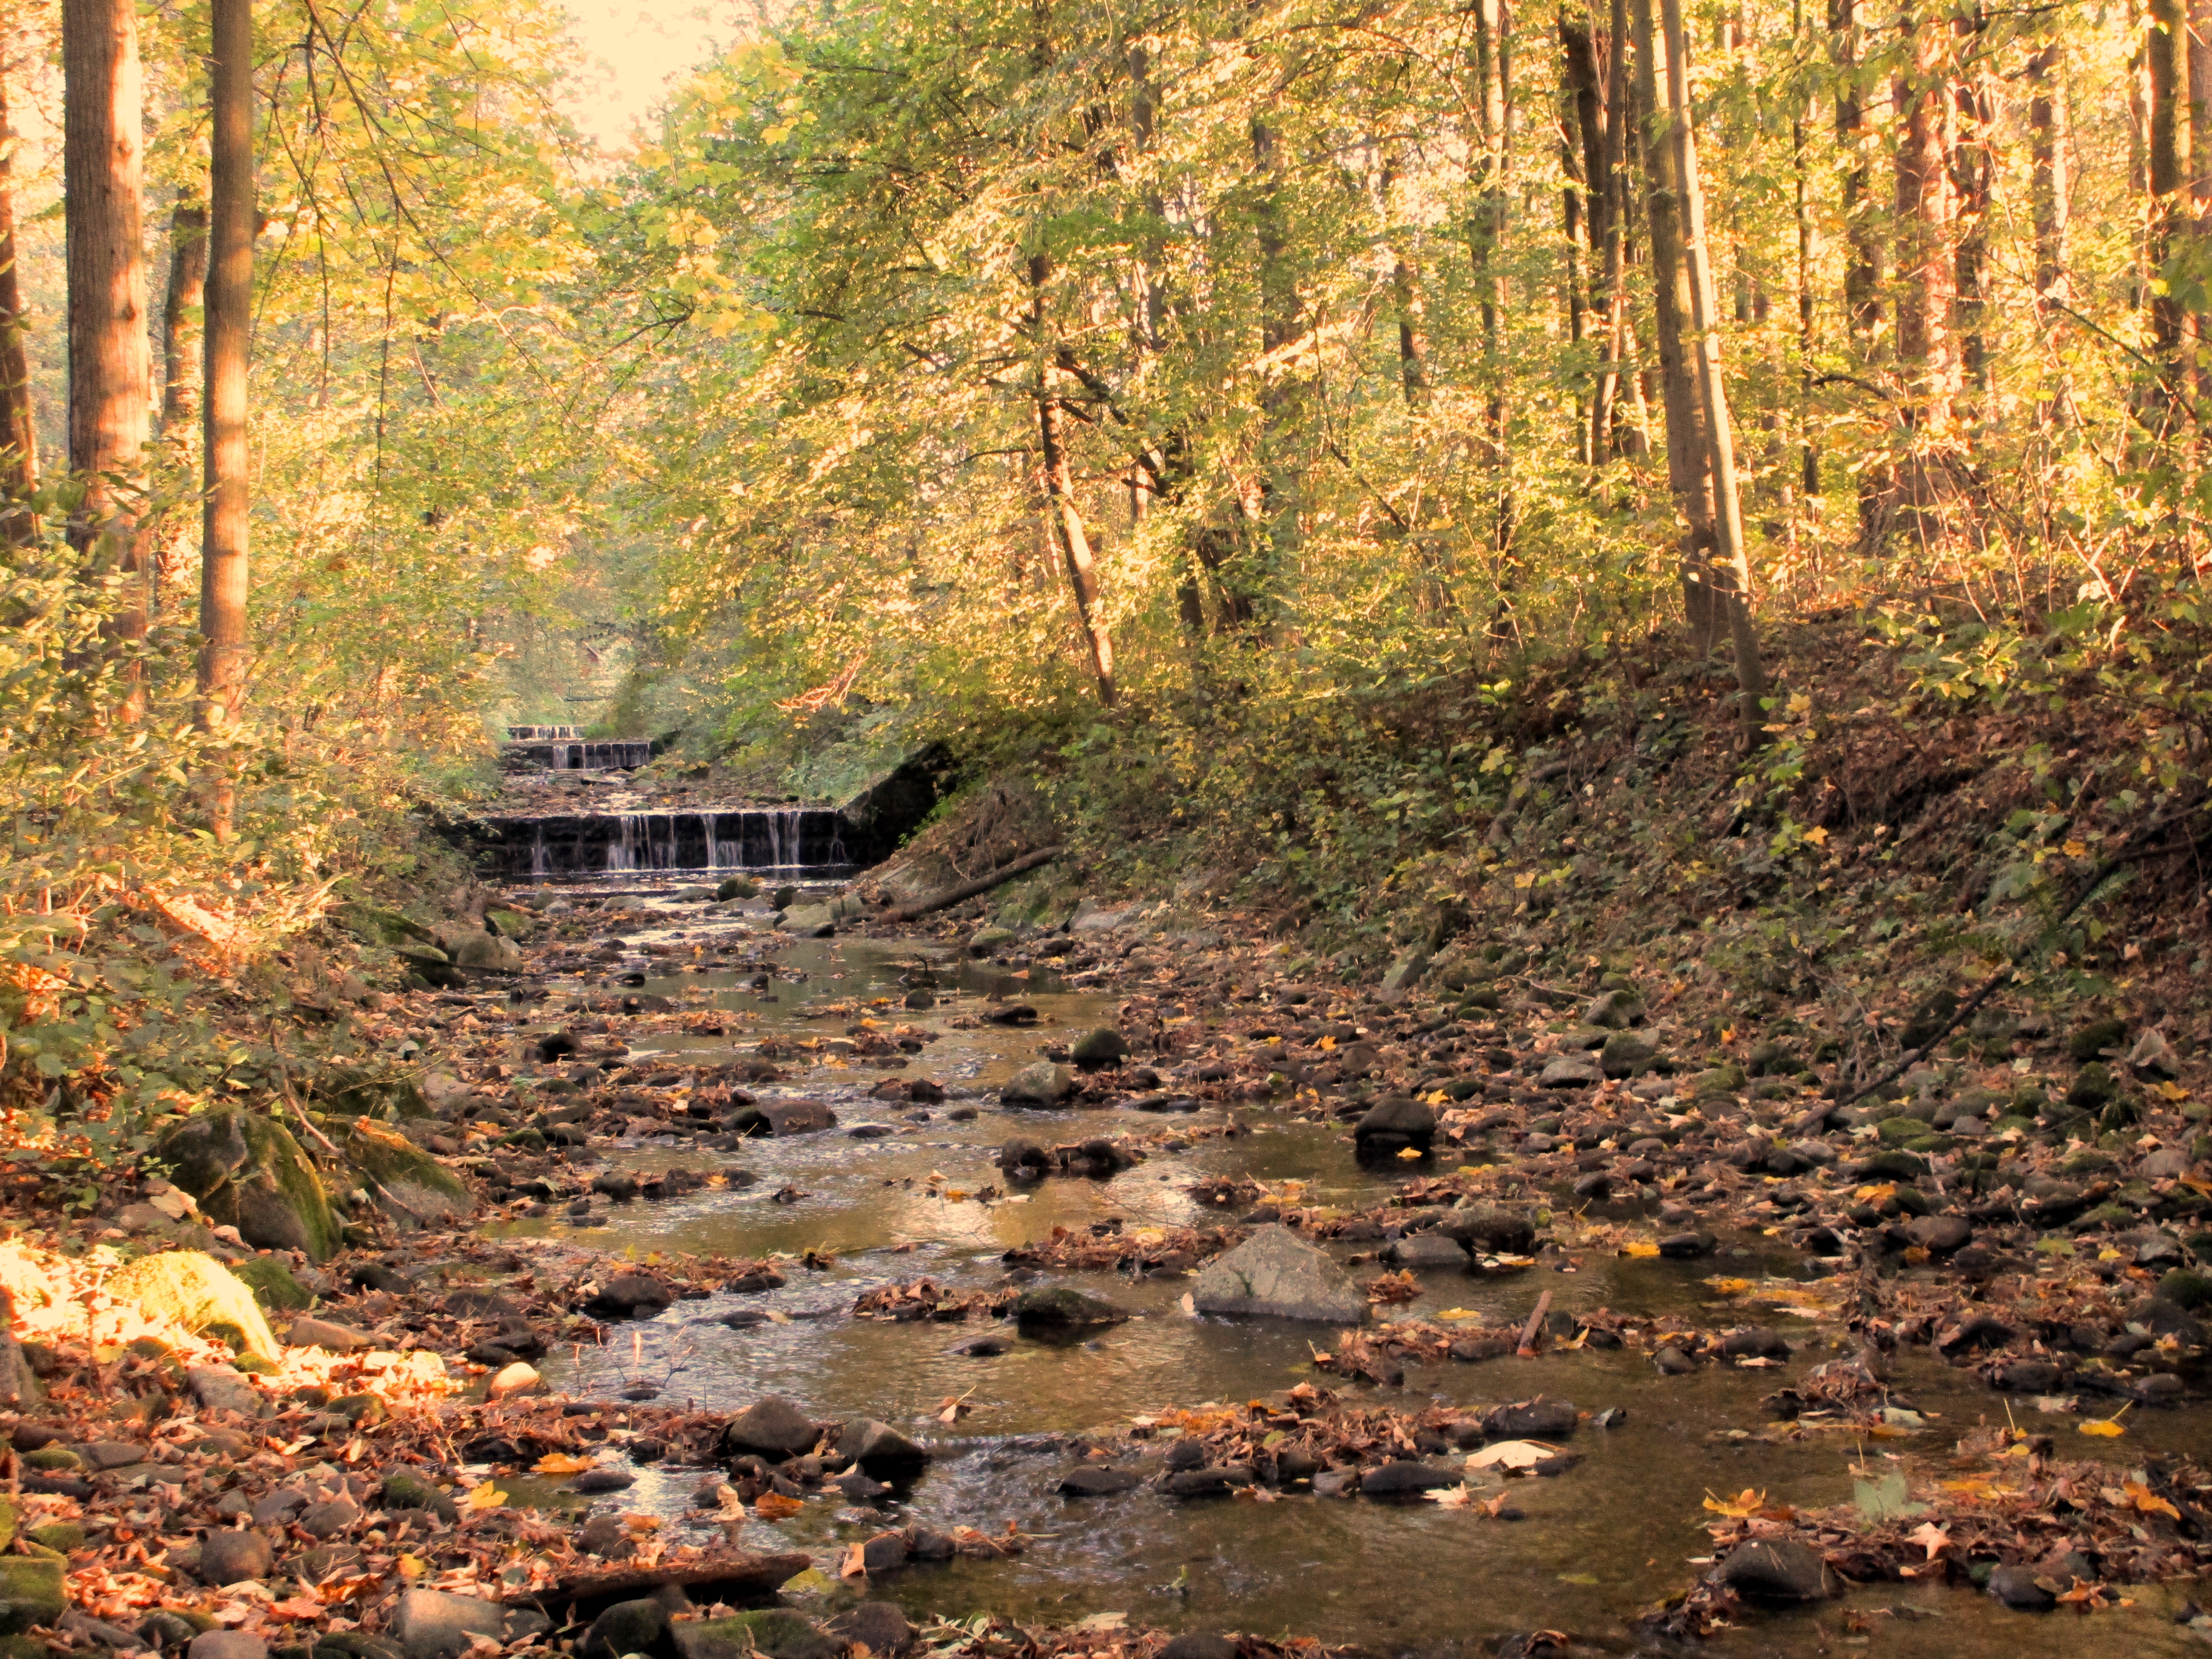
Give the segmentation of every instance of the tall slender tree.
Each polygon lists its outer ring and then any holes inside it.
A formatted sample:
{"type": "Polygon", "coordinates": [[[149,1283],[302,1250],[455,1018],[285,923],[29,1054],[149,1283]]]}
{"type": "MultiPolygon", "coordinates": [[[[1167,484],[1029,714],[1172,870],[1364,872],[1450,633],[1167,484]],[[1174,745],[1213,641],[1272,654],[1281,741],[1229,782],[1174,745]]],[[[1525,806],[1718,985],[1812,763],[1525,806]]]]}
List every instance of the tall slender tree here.
{"type": "Polygon", "coordinates": [[[16,501],[0,509],[0,525],[9,539],[21,542],[35,533],[35,518],[20,502],[36,488],[37,443],[31,402],[27,343],[27,324],[23,311],[19,271],[15,201],[15,152],[16,138],[9,108],[9,89],[18,76],[20,33],[11,24],[0,37],[0,444],[6,447],[0,458],[0,488],[16,501]]]}
{"type": "MultiPolygon", "coordinates": [[[[248,368],[256,204],[253,147],[252,28],[251,0],[212,0],[210,66],[212,132],[208,272],[205,309],[204,497],[203,538],[198,722],[213,732],[234,717],[244,687],[247,647],[249,477],[248,368]]],[[[230,823],[228,788],[219,781],[210,793],[210,813],[218,836],[228,836],[230,823]]]]}
{"type": "MultiPolygon", "coordinates": [[[[108,633],[112,640],[143,640],[148,625],[137,503],[149,410],[149,371],[143,235],[142,78],[134,0],[64,0],[61,14],[65,88],[64,155],[68,299],[70,465],[84,481],[84,501],[70,524],[71,541],[92,554],[96,567],[123,572],[126,591],[108,633]]],[[[143,694],[134,692],[128,715],[143,694]]]]}

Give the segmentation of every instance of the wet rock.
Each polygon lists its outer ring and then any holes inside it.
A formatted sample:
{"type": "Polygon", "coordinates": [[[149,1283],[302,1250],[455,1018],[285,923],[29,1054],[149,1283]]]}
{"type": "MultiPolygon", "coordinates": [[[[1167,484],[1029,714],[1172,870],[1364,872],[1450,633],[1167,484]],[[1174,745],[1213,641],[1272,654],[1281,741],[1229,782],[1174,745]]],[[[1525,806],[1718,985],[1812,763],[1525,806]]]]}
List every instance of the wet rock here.
{"type": "Polygon", "coordinates": [[[1791,1349],[1781,1334],[1771,1328],[1751,1326],[1731,1331],[1723,1337],[1721,1346],[1722,1355],[1729,1358],[1758,1358],[1780,1360],[1790,1358],[1791,1349]]]}
{"type": "Polygon", "coordinates": [[[1040,1179],[1054,1168],[1053,1161],[1044,1147],[1036,1141],[1016,1136],[1006,1141],[1000,1151],[999,1164],[1000,1170],[1011,1177],[1024,1179],[1040,1179]]]}
{"type": "Polygon", "coordinates": [[[1514,1352],[1514,1344],[1501,1339],[1466,1336],[1454,1340],[1449,1349],[1449,1357],[1455,1361],[1465,1363],[1478,1363],[1509,1355],[1514,1352]]]}
{"type": "Polygon", "coordinates": [[[225,1107],[193,1115],[160,1141],[158,1152],[176,1186],[192,1197],[210,1224],[235,1226],[247,1244],[258,1249],[303,1250],[314,1262],[325,1261],[340,1247],[343,1238],[314,1166],[287,1130],[272,1120],[240,1108],[225,1107]]]}
{"type": "Polygon", "coordinates": [[[611,1467],[599,1467],[582,1473],[575,1477],[570,1486],[578,1494],[591,1495],[626,1489],[635,1484],[635,1476],[627,1470],[611,1467]]]}
{"type": "Polygon", "coordinates": [[[544,1389],[543,1377],[536,1370],[526,1362],[518,1360],[502,1367],[493,1376],[487,1386],[487,1399],[495,1401],[537,1393],[544,1389]]]}
{"type": "Polygon", "coordinates": [[[1360,1477],[1358,1489],[1363,1495],[1373,1498],[1408,1496],[1459,1485],[1462,1477],[1457,1470],[1416,1460],[1396,1460],[1364,1471],[1360,1477]]]}
{"type": "Polygon", "coordinates": [[[981,1358],[999,1357],[1011,1351],[1014,1345],[1006,1338],[994,1334],[985,1334],[963,1341],[946,1350],[947,1354],[957,1357],[981,1358]]]}
{"type": "Polygon", "coordinates": [[[580,1547],[586,1553],[611,1559],[625,1557],[633,1553],[634,1546],[630,1534],[618,1516],[609,1515],[595,1515],[586,1521],[579,1537],[580,1547]]]}
{"type": "Polygon", "coordinates": [[[893,1489],[890,1485],[876,1480],[855,1467],[837,1477],[830,1483],[849,1501],[856,1503],[872,1502],[891,1492],[893,1489]]]}
{"type": "Polygon", "coordinates": [[[1237,1644],[1224,1636],[1202,1632],[1184,1632],[1172,1638],[1161,1651],[1159,1659],[1238,1659],[1241,1650],[1237,1644]]]}
{"type": "Polygon", "coordinates": [[[1023,1291],[1015,1300],[1012,1310],[1013,1317],[1024,1327],[1076,1328],[1121,1323],[1130,1316],[1123,1310],[1103,1299],[1069,1286],[1036,1286],[1023,1291]]]}
{"type": "Polygon", "coordinates": [[[1484,1429],[1491,1437],[1503,1439],[1534,1438],[1548,1439],[1572,1434],[1579,1424],[1577,1408],[1569,1401],[1538,1400],[1496,1407],[1484,1417],[1484,1429]]]}
{"type": "Polygon", "coordinates": [[[1524,1212],[1495,1206],[1480,1205],[1452,1210],[1439,1230],[1474,1253],[1489,1255],[1528,1255],[1534,1249],[1535,1231],[1532,1218],[1524,1212]]]}
{"type": "Polygon", "coordinates": [[[1800,1601],[1826,1599],[1839,1592],[1840,1584],[1819,1553],[1804,1544],[1789,1540],[1752,1540],[1738,1546],[1719,1565],[1715,1575],[1724,1584],[1747,1598],[1771,1601],[1800,1601]]]}
{"type": "Polygon", "coordinates": [[[1071,1059],[1076,1066],[1087,1068],[1118,1066],[1131,1052],[1128,1042],[1119,1031],[1110,1027],[1101,1027],[1092,1030],[1077,1041],[1071,1049],[1071,1059]]]}
{"type": "Polygon", "coordinates": [[[533,1620],[542,1628],[544,1616],[471,1597],[422,1589],[411,1589],[403,1594],[389,1618],[388,1631],[409,1659],[456,1659],[469,1649],[473,1637],[483,1636],[503,1644],[533,1620]]]}
{"type": "Polygon", "coordinates": [[[1694,1259],[1711,1255],[1717,1241],[1711,1233],[1694,1231],[1674,1235],[1661,1240],[1658,1247],[1662,1256],[1669,1259],[1694,1259]]]}
{"type": "Polygon", "coordinates": [[[837,1449],[863,1469],[916,1469],[930,1461],[930,1452],[888,1425],[874,1419],[861,1419],[846,1423],[839,1433],[837,1449]]]}
{"type": "Polygon", "coordinates": [[[1190,1292],[1198,1312],[1218,1315],[1253,1315],[1349,1325],[1360,1323],[1366,1315],[1365,1299],[1346,1273],[1324,1253],[1280,1224],[1270,1224],[1201,1269],[1190,1292]]]}
{"type": "Polygon", "coordinates": [[[648,1273],[620,1271],[589,1293],[583,1304],[584,1311],[604,1319],[646,1319],[656,1316],[673,1304],[673,1292],[665,1282],[648,1273]]]}
{"type": "Polygon", "coordinates": [[[2025,1565],[1999,1565],[1990,1576],[1989,1594],[2007,1607],[2021,1611],[2046,1611],[2056,1606],[2057,1590],[2039,1581],[2039,1575],[2034,1567],[2025,1565]]]}
{"type": "Polygon", "coordinates": [[[1932,1255],[1946,1255],[1956,1251],[1970,1242],[1973,1234],[1972,1224],[1962,1217],[1940,1214],[1918,1217],[1905,1224],[1905,1232],[1910,1241],[1932,1255]]]}
{"type": "Polygon", "coordinates": [[[2002,1348],[2011,1342],[2016,1334],[2013,1328],[1989,1316],[1979,1315],[1938,1337],[1937,1348],[1947,1358],[1971,1352],[2002,1348]]]}
{"type": "Polygon", "coordinates": [[[265,1577],[274,1568],[274,1553],[267,1539],[254,1530],[227,1530],[210,1531],[202,1541],[197,1575],[216,1587],[265,1577]]]}
{"type": "Polygon", "coordinates": [[[1988,1374],[1991,1386],[2003,1392],[2040,1395],[2054,1392],[2063,1385],[2065,1373],[2058,1364],[2047,1361],[2022,1359],[2010,1362],[1993,1367],[1988,1374]]]}
{"type": "Polygon", "coordinates": [[[1654,1356],[1654,1364],[1662,1375],[1674,1376],[1686,1375],[1697,1370],[1697,1362],[1680,1346],[1668,1345],[1657,1349],[1654,1356]]]}
{"type": "Polygon", "coordinates": [[[780,1396],[765,1396],[726,1423],[720,1443],[724,1456],[752,1454],[776,1462],[811,1451],[821,1437],[819,1429],[794,1403],[780,1396]]]}
{"type": "Polygon", "coordinates": [[[1253,1485],[1250,1471],[1239,1466],[1211,1466],[1171,1473],[1160,1480],[1158,1489],[1167,1496],[1185,1499],[1229,1496],[1234,1490],[1253,1485]]]}
{"type": "Polygon", "coordinates": [[[1073,1072],[1068,1066],[1044,1060],[1021,1069],[1000,1088],[1000,1101],[1008,1105],[1050,1106],[1062,1103],[1075,1092],[1077,1085],[1073,1072]]]}
{"type": "Polygon", "coordinates": [[[1432,1232],[1424,1232],[1393,1242],[1382,1252],[1383,1259],[1396,1267],[1422,1270],[1464,1271],[1469,1261],[1466,1251],[1454,1239],[1432,1232]]]}
{"type": "Polygon", "coordinates": [[[387,1510],[425,1510],[449,1525],[458,1519],[458,1507],[452,1498],[418,1475],[406,1472],[397,1472],[386,1475],[380,1488],[380,1502],[387,1510]]]}
{"type": "Polygon", "coordinates": [[[1355,1145],[1363,1152],[1393,1152],[1409,1147],[1428,1152],[1437,1126],[1434,1109],[1404,1094],[1387,1096],[1361,1117],[1354,1130],[1355,1145]]]}
{"type": "Polygon", "coordinates": [[[731,1127],[740,1134],[781,1137],[823,1131],[835,1127],[838,1120],[832,1109],[822,1102],[801,1099],[763,1101],[739,1110],[729,1121],[731,1127]]]}
{"type": "Polygon", "coordinates": [[[1089,1497],[1113,1495],[1130,1491],[1141,1484],[1140,1477],[1134,1471],[1085,1465],[1068,1471],[1061,1478],[1056,1488],[1062,1494],[1073,1497],[1089,1497]]]}
{"type": "Polygon", "coordinates": [[[850,1607],[830,1622],[831,1632],[873,1655],[897,1655],[912,1644],[915,1630],[901,1609],[890,1602],[867,1600],[850,1607]]]}

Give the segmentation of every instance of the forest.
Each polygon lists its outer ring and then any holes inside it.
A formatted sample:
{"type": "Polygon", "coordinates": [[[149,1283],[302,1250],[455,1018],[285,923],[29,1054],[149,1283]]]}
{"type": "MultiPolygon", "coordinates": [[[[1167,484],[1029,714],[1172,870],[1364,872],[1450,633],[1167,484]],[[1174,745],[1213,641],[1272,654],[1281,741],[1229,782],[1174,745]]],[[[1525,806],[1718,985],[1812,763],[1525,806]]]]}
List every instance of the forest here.
{"type": "Polygon", "coordinates": [[[713,7],[623,137],[578,16],[548,0],[0,0],[0,1659],[179,1650],[190,1659],[1290,1659],[1827,1652],[1838,1631],[1897,1653],[2196,1652],[2212,1628],[2191,1589],[2212,1565],[2212,0],[1896,0],[815,1],[713,7]],[[1471,1605],[1376,1574],[1398,1552],[1471,1605]]]}

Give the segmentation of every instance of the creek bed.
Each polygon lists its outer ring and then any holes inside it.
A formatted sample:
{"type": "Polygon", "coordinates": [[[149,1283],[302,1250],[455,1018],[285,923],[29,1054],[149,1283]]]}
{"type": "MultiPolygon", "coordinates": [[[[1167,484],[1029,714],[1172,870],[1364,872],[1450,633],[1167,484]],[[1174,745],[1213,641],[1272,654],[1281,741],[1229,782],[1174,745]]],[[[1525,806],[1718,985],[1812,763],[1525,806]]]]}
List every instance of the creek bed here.
{"type": "MultiPolygon", "coordinates": [[[[754,1093],[827,1100],[840,1127],[714,1154],[671,1143],[617,1147],[611,1169],[744,1166],[758,1182],[596,1213],[588,1225],[510,1220],[495,1229],[631,1254],[828,1255],[819,1270],[788,1262],[781,1291],[679,1303],[656,1319],[617,1327],[606,1350],[550,1354],[542,1367],[555,1388],[602,1399],[641,1379],[660,1385],[659,1401],[733,1412],[764,1394],[786,1395],[817,1419],[876,1416],[932,1446],[928,1471],[874,1508],[818,1498],[786,1522],[744,1522],[746,1545],[809,1550],[832,1570],[844,1547],[908,1522],[1024,1534],[1018,1557],[913,1567],[866,1586],[918,1618],[988,1612],[1055,1626],[1118,1612],[1133,1626],[1306,1635],[1381,1652],[1491,1654],[1501,1632],[1560,1629],[1600,1651],[1652,1651],[1635,1618],[1704,1571],[1705,1497],[1755,1489],[1802,1508],[1850,1500],[1855,1468],[1940,1471],[1960,1433],[2007,1416],[2004,1400],[1919,1350],[1899,1354],[1894,1385],[1935,1420],[1911,1438],[1867,1443],[1845,1432],[1788,1445],[1762,1441],[1760,1399],[1835,1352],[1831,1328],[1783,1322],[1796,1354],[1783,1366],[1662,1376],[1637,1350],[1548,1352],[1537,1359],[1409,1367],[1388,1404],[1489,1404],[1543,1395],[1626,1413],[1610,1431],[1585,1425],[1569,1443],[1583,1461],[1559,1478],[1513,1482],[1521,1522],[1492,1521],[1474,1510],[1300,1495],[1178,1503],[1145,1487],[1116,1497],[1064,1499],[1054,1489],[1071,1460],[1054,1436],[1125,1430],[1133,1418],[1170,1408],[1237,1404],[1311,1381],[1356,1398],[1368,1390],[1315,1370],[1331,1328],[1190,1318],[1180,1305],[1188,1279],[1060,1274],[1136,1316],[1078,1343],[1023,1340],[993,1358],[948,1352],[989,1325],[854,1319],[854,1299],[873,1286],[927,1276],[956,1293],[1003,1285],[1002,1251],[1117,1218],[1127,1230],[1234,1218],[1187,1192],[1205,1179],[1304,1180],[1307,1202],[1372,1206],[1400,1170],[1361,1168],[1340,1129],[1273,1117],[1264,1106],[1175,1116],[1002,1108],[995,1088],[1048,1042],[1109,1021],[1115,997],[967,962],[914,941],[836,939],[789,943],[769,997],[743,972],[675,973],[635,989],[750,1013],[743,1037],[841,1033],[805,1016],[818,1004],[899,994],[921,960],[939,986],[936,1009],[878,1015],[941,1032],[902,1073],[801,1062],[754,1093]],[[944,1195],[1004,1187],[995,1149],[1015,1133],[1049,1144],[1105,1133],[1214,1127],[1233,1115],[1249,1133],[1193,1138],[1109,1179],[1058,1176],[988,1202],[944,1195]],[[954,1097],[925,1109],[866,1096],[884,1075],[932,1078],[954,1097]],[[1032,1003],[1038,1026],[951,1025],[993,997],[1032,1003]],[[741,1308],[781,1317],[741,1331],[717,1322],[741,1308]],[[891,1127],[878,1139],[845,1133],[862,1121],[891,1127]],[[968,1407],[951,1425],[938,1414],[953,1399],[968,1407]]],[[[2203,1653],[2204,1638],[2173,1620],[2187,1587],[2143,1587],[2094,1618],[2021,1615],[1961,1589],[1887,1583],[1806,1610],[1769,1613],[1705,1644],[1714,1656],[1827,1654],[1838,1645],[1893,1656],[2072,1656],[2085,1640],[2110,1654],[2203,1653]]],[[[1803,1271],[1769,1240],[1724,1239],[1719,1258],[1690,1263],[1596,1255],[1498,1276],[1431,1273],[1396,1319],[1468,1310],[1490,1325],[1522,1319],[1546,1288],[1560,1310],[1600,1307],[1733,1323],[1709,1277],[1803,1271]]],[[[2123,1469],[2154,1453],[2212,1451],[2199,1411],[2134,1413],[2126,1440],[2092,1443],[2067,1416],[2043,1419],[2071,1457],[2102,1456],[2123,1469]]],[[[648,1468],[606,1508],[656,1514],[681,1539],[702,1472],[648,1468]]],[[[730,1052],[732,1037],[644,1037],[632,1056],[704,1059],[730,1052]]],[[[823,1613],[861,1593],[857,1581],[793,1598],[823,1613]]]]}

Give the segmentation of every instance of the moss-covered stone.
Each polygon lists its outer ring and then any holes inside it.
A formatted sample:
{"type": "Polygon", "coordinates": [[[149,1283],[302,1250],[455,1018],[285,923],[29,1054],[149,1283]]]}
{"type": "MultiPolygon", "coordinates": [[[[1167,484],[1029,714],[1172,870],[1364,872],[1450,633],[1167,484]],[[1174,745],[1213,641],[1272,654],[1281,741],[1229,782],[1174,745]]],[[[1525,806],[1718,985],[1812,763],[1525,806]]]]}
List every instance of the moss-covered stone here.
{"type": "Polygon", "coordinates": [[[238,1264],[232,1269],[234,1275],[247,1285],[263,1307],[270,1311],[293,1312],[307,1310],[313,1303],[313,1294],[301,1286],[282,1259],[272,1255],[263,1255],[238,1264]]]}
{"type": "Polygon", "coordinates": [[[22,1556],[0,1557],[0,1634],[17,1635],[34,1625],[52,1626],[67,1609],[63,1564],[59,1559],[22,1556]]]}
{"type": "Polygon", "coordinates": [[[2175,1268],[2166,1273],[2159,1281],[2158,1294],[2160,1298],[2191,1310],[2212,1304],[2212,1275],[2187,1268],[2175,1268]]]}
{"type": "Polygon", "coordinates": [[[2077,1027],[2069,1035],[2068,1044],[2069,1054],[2076,1060],[2087,1062],[2099,1060],[2106,1049],[2125,1048],[2127,1042],[2126,1025],[2118,1018],[2106,1018],[2088,1022],[2077,1027]]]}
{"type": "Polygon", "coordinates": [[[246,1243],[258,1249],[301,1250],[315,1261],[325,1260],[341,1245],[339,1228],[315,1168],[288,1130],[272,1120],[234,1106],[195,1115],[163,1139],[157,1153],[172,1168],[173,1182],[192,1196],[211,1224],[235,1225],[246,1243]]]}
{"type": "Polygon", "coordinates": [[[280,1352],[261,1308],[246,1284],[214,1259],[198,1252],[173,1251],[146,1257],[127,1265],[106,1280],[106,1291],[117,1302],[137,1306],[150,1319],[169,1318],[189,1330],[229,1343],[240,1355],[273,1364],[280,1352]]]}
{"type": "Polygon", "coordinates": [[[82,1468],[82,1462],[77,1453],[64,1446],[47,1445],[22,1455],[24,1462],[29,1467],[46,1472],[74,1472],[82,1468]]]}
{"type": "Polygon", "coordinates": [[[376,1184],[369,1189],[398,1202],[386,1205],[400,1219],[443,1220],[467,1216],[474,1211],[474,1201],[465,1184],[429,1154],[392,1130],[369,1119],[362,1119],[349,1127],[339,1146],[353,1167],[376,1184]]]}
{"type": "Polygon", "coordinates": [[[2093,1062],[2082,1066],[2066,1094],[2066,1103],[2077,1109],[2093,1110],[2100,1109],[2112,1100],[2117,1092],[2118,1085],[2109,1068],[2103,1062],[2093,1062]]]}
{"type": "Polygon", "coordinates": [[[418,1084],[411,1078],[374,1066],[330,1066],[320,1068],[313,1079],[313,1097],[317,1107],[330,1115],[349,1118],[364,1116],[406,1119],[427,1117],[432,1113],[418,1084]]]}
{"type": "Polygon", "coordinates": [[[732,1614],[723,1619],[681,1622],[669,1626],[680,1659],[753,1659],[753,1656],[765,1656],[765,1659],[830,1659],[842,1644],[792,1608],[771,1607],[732,1614]]]}
{"type": "Polygon", "coordinates": [[[64,1556],[83,1547],[86,1537],[85,1528],[76,1522],[55,1522],[27,1528],[24,1535],[34,1543],[64,1556]]]}

